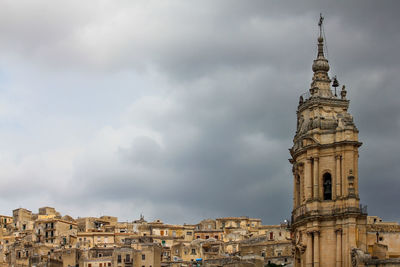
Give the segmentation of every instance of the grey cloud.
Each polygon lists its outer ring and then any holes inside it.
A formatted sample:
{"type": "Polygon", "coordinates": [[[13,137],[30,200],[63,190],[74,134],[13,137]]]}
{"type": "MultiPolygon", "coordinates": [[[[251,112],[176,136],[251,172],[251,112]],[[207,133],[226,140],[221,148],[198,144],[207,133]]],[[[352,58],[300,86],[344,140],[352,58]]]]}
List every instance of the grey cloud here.
{"type": "MultiPolygon", "coordinates": [[[[40,82],[35,86],[45,88],[38,93],[48,95],[52,104],[40,114],[55,112],[61,106],[68,111],[69,101],[61,102],[50,88],[62,84],[60,91],[75,88],[67,100],[79,99],[83,103],[69,113],[72,120],[98,121],[98,128],[111,129],[109,134],[90,132],[84,135],[99,139],[76,144],[84,151],[69,159],[74,170],[60,191],[52,192],[53,185],[41,189],[46,197],[70,213],[82,216],[85,211],[97,216],[100,212],[114,212],[123,219],[138,217],[140,212],[175,223],[192,222],[207,217],[246,215],[262,218],[265,223],[276,223],[290,216],[292,184],[288,152],[296,125],[296,109],[299,95],[307,90],[311,81],[311,65],[316,53],[317,19],[321,11],[326,16],[325,27],[332,73],[338,75],[340,82],[347,85],[351,102],[351,112],[360,131],[360,139],[364,144],[360,151],[360,185],[362,201],[370,206],[370,213],[398,220],[397,193],[399,188],[397,160],[399,128],[399,63],[398,2],[357,1],[346,3],[334,3],[326,1],[298,1],[294,3],[274,3],[263,1],[205,1],[201,7],[188,0],[180,4],[166,1],[160,6],[155,2],[135,1],[101,5],[91,10],[93,2],[83,7],[74,2],[49,9],[57,11],[48,16],[39,6],[16,19],[6,14],[17,12],[18,6],[0,7],[2,49],[4,58],[29,70],[29,64],[38,65],[38,82],[50,76],[49,68],[55,75],[51,83],[40,82]],[[141,80],[152,79],[156,80],[152,88],[141,80]],[[126,78],[121,72],[133,73],[134,79],[126,78]],[[84,79],[86,75],[99,81],[91,83],[84,79]],[[130,138],[129,127],[142,129],[144,133],[134,129],[130,138]],[[29,27],[29,23],[42,14],[41,18],[29,27]],[[72,76],[73,82],[64,82],[72,76]],[[83,72],[75,76],[70,72],[83,72]],[[106,94],[103,87],[110,87],[106,94]]],[[[40,170],[38,184],[51,180],[53,175],[40,170]]],[[[62,120],[52,139],[63,141],[62,120]]],[[[53,129],[48,120],[41,120],[40,127],[53,129]]],[[[85,124],[66,124],[66,131],[78,125],[87,130],[85,124]]]]}

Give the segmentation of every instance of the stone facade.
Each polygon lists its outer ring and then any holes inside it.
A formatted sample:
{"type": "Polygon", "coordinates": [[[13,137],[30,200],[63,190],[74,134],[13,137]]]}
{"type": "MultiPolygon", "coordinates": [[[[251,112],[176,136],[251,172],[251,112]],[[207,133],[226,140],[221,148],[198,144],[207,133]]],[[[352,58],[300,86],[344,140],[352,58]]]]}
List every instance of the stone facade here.
{"type": "Polygon", "coordinates": [[[324,57],[323,44],[323,36],[318,37],[318,53],[312,67],[314,73],[309,94],[301,95],[297,111],[297,129],[293,142],[293,146],[290,150],[294,184],[292,224],[295,266],[325,266],[330,267],[351,266],[351,249],[356,248],[367,251],[367,240],[366,231],[367,217],[366,212],[359,203],[358,180],[358,148],[362,145],[358,140],[358,131],[351,116],[348,112],[349,102],[346,98],[345,86],[341,89],[340,96],[333,92],[330,85],[331,81],[328,74],[329,68],[328,60],[324,57]]]}

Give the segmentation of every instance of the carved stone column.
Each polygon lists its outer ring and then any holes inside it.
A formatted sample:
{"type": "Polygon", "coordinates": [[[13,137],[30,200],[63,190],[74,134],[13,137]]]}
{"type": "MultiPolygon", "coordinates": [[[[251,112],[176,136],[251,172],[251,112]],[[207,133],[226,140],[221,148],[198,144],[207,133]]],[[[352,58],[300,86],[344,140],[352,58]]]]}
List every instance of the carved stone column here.
{"type": "Polygon", "coordinates": [[[312,240],[313,236],[312,232],[307,232],[307,240],[306,257],[306,267],[313,267],[313,258],[312,260],[313,252],[313,244],[312,240]]]}
{"type": "Polygon", "coordinates": [[[318,199],[320,198],[319,193],[319,174],[318,176],[319,168],[319,159],[320,158],[316,157],[314,158],[313,159],[313,187],[314,185],[313,193],[313,197],[314,199],[318,199]]]}
{"type": "Polygon", "coordinates": [[[304,172],[304,164],[302,163],[300,163],[298,169],[299,174],[300,178],[300,196],[299,205],[302,205],[305,200],[305,189],[304,172]]]}
{"type": "Polygon", "coordinates": [[[319,267],[320,257],[320,251],[319,240],[320,232],[318,231],[314,231],[313,234],[314,240],[313,244],[314,248],[314,260],[313,258],[314,263],[314,267],[319,267]]]}
{"type": "Polygon", "coordinates": [[[336,155],[336,180],[336,196],[338,197],[342,195],[341,186],[341,164],[340,159],[341,161],[341,157],[340,155],[336,155]]]}
{"type": "Polygon", "coordinates": [[[306,188],[305,189],[305,196],[306,200],[308,200],[312,198],[312,179],[311,181],[312,175],[312,169],[311,158],[307,158],[306,162],[305,171],[304,175],[306,188]]]}
{"type": "Polygon", "coordinates": [[[342,229],[337,229],[335,230],[336,234],[336,267],[342,267],[342,229]]]}

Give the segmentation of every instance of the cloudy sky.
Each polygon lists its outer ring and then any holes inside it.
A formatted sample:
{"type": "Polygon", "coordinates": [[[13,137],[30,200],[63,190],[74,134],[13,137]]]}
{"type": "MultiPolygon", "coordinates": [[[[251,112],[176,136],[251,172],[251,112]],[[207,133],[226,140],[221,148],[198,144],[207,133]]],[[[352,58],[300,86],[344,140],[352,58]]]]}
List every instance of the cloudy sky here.
{"type": "Polygon", "coordinates": [[[295,115],[299,95],[308,90],[312,78],[311,64],[316,55],[317,24],[320,11],[324,14],[331,75],[336,74],[340,83],[345,84],[351,101],[351,112],[360,131],[360,179],[361,201],[369,206],[369,214],[381,216],[387,220],[400,220],[400,87],[400,25],[398,1],[305,1],[286,1],[211,0],[207,1],[149,0],[125,1],[97,0],[47,1],[1,0],[0,9],[0,213],[10,215],[13,208],[24,207],[36,212],[40,206],[54,206],[65,215],[84,216],[116,215],[122,220],[134,220],[142,213],[149,221],[158,218],[170,223],[193,223],[205,218],[245,215],[262,219],[265,224],[278,223],[290,217],[292,194],[291,168],[288,159],[296,124],[295,115]]]}

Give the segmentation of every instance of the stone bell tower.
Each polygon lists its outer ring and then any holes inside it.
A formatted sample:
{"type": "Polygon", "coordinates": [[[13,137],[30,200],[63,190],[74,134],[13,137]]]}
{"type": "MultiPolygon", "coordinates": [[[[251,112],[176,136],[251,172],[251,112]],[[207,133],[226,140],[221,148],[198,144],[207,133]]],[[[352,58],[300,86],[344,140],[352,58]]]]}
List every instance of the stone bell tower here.
{"type": "Polygon", "coordinates": [[[335,88],[339,86],[336,76],[333,80],[334,92],[331,87],[331,80],[328,73],[330,67],[324,53],[324,40],[322,36],[322,16],[319,23],[320,34],[318,38],[318,52],[312,66],[313,76],[309,92],[300,96],[297,112],[297,128],[293,142],[293,146],[290,150],[294,184],[293,208],[291,226],[293,238],[295,266],[310,267],[330,267],[351,266],[351,252],[352,248],[358,248],[366,252],[366,209],[359,204],[358,179],[358,148],[362,145],[358,140],[358,131],[351,116],[348,112],[349,102],[346,98],[346,91],[344,85],[338,95],[335,88]]]}

